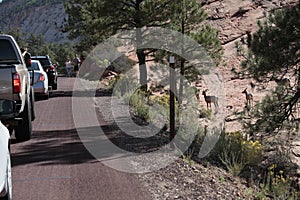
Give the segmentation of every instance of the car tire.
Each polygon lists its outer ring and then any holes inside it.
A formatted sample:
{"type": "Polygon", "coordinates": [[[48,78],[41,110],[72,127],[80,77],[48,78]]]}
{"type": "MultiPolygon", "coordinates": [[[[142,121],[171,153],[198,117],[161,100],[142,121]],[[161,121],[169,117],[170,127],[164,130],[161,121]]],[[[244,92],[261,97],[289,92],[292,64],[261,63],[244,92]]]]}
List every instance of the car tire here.
{"type": "Polygon", "coordinates": [[[57,90],[57,82],[54,82],[52,86],[52,90],[57,90]]]}
{"type": "Polygon", "coordinates": [[[22,120],[18,126],[16,127],[15,128],[15,136],[18,141],[25,141],[30,140],[32,132],[32,128],[31,111],[31,104],[27,102],[29,101],[27,99],[25,105],[23,112],[19,115],[21,116],[22,120]]]}
{"type": "Polygon", "coordinates": [[[48,100],[49,98],[49,92],[44,96],[44,100],[48,100]]]}
{"type": "Polygon", "coordinates": [[[39,97],[43,100],[48,100],[49,98],[49,92],[45,94],[39,97]]]}

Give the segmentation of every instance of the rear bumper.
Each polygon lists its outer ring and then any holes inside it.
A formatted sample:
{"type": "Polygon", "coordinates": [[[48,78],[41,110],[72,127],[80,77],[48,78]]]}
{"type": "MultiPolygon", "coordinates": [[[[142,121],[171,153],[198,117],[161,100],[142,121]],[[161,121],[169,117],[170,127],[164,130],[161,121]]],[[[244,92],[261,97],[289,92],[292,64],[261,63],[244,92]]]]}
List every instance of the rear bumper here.
{"type": "Polygon", "coordinates": [[[37,94],[43,94],[41,95],[46,94],[48,93],[48,86],[45,86],[44,82],[38,82],[33,85],[34,93],[37,94]]]}

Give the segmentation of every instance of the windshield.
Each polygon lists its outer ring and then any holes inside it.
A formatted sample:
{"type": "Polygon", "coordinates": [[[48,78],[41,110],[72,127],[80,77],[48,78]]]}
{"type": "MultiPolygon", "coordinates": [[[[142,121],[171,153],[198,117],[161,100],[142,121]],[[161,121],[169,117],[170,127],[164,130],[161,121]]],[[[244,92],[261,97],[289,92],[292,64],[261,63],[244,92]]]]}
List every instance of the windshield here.
{"type": "Polygon", "coordinates": [[[32,60],[36,60],[40,61],[40,62],[43,67],[51,66],[51,64],[49,60],[45,58],[36,58],[32,57],[32,60]]]}

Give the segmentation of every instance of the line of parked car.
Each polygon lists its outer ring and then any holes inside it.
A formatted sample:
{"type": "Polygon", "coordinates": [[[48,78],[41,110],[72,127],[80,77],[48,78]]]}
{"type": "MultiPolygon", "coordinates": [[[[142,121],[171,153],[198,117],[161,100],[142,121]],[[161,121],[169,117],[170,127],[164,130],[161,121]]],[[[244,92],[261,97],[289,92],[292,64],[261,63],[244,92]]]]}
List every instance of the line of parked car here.
{"type": "Polygon", "coordinates": [[[10,136],[14,130],[15,140],[24,141],[31,139],[32,129],[32,122],[35,118],[34,103],[34,96],[40,96],[46,99],[49,99],[49,91],[57,89],[57,72],[55,66],[53,65],[49,56],[27,56],[25,49],[20,49],[14,38],[10,35],[0,34],[0,200],[12,200],[12,182],[10,152],[10,136]]]}
{"type": "MultiPolygon", "coordinates": [[[[57,72],[51,61],[50,56],[31,56],[31,65],[29,71],[31,78],[33,82],[32,86],[34,91],[35,96],[45,99],[49,99],[49,91],[57,89],[57,72]]],[[[5,127],[0,120],[0,162],[1,160],[0,169],[0,200],[12,200],[12,176],[11,170],[10,147],[10,133],[6,126],[5,127]]]]}

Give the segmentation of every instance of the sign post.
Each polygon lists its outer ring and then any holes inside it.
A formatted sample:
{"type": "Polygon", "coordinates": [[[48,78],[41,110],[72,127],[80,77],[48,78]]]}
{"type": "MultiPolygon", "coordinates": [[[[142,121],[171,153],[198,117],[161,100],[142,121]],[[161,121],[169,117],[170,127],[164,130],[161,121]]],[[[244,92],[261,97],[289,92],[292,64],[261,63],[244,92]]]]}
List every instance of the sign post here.
{"type": "MultiPolygon", "coordinates": [[[[174,56],[170,56],[169,61],[170,69],[169,67],[170,75],[170,89],[169,93],[170,97],[170,134],[169,136],[170,142],[174,139],[175,135],[175,94],[174,96],[175,88],[175,60],[174,56]]],[[[173,147],[173,144],[170,145],[173,147]]]]}

